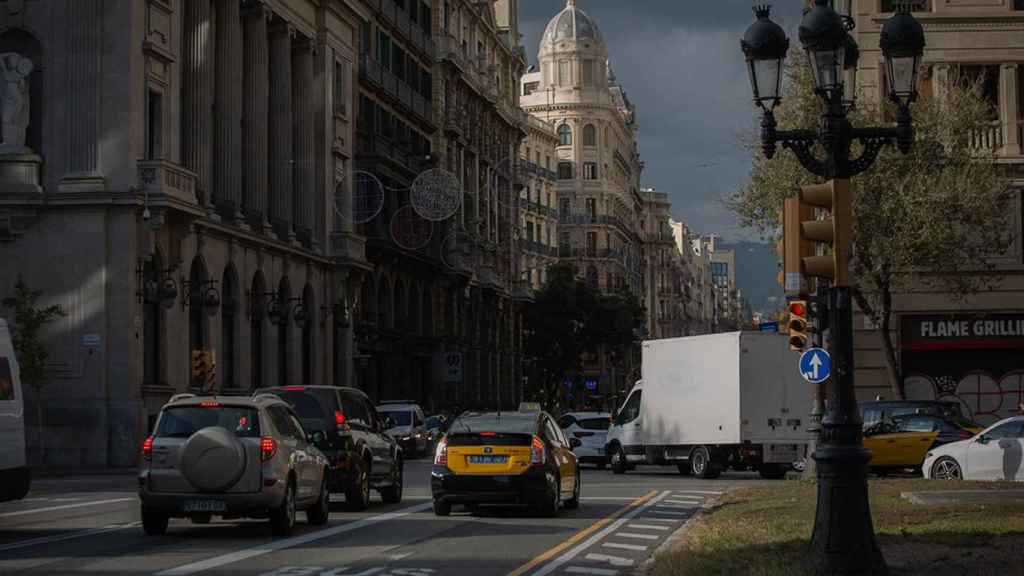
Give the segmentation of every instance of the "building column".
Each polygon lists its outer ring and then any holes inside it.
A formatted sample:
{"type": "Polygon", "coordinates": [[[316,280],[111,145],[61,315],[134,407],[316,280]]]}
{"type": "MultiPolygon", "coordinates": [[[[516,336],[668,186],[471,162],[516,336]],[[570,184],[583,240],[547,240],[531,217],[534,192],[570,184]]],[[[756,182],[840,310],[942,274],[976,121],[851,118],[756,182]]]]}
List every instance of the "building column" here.
{"type": "Polygon", "coordinates": [[[242,179],[245,196],[243,203],[249,224],[252,228],[269,234],[267,195],[269,173],[268,166],[269,60],[268,20],[271,11],[260,1],[250,3],[244,15],[244,94],[242,124],[242,179]]]}
{"type": "Polygon", "coordinates": [[[212,110],[214,98],[214,69],[213,62],[214,32],[211,27],[213,14],[209,0],[201,0],[184,3],[184,14],[182,79],[182,163],[197,175],[196,188],[200,203],[208,208],[211,206],[212,138],[212,110]]]}
{"type": "Polygon", "coordinates": [[[219,211],[229,221],[242,222],[241,204],[241,140],[243,63],[242,50],[242,32],[239,0],[216,0],[216,58],[214,122],[214,148],[215,152],[213,192],[215,202],[219,211]]]}
{"type": "Polygon", "coordinates": [[[269,28],[271,66],[270,70],[269,121],[270,126],[269,141],[274,143],[269,149],[268,161],[270,174],[270,217],[271,223],[282,240],[294,240],[295,234],[293,227],[293,173],[294,169],[292,111],[292,66],[291,43],[296,30],[286,22],[277,21],[269,28]]]}
{"type": "MultiPolygon", "coordinates": [[[[70,192],[103,190],[105,186],[99,167],[100,138],[99,127],[101,102],[99,65],[101,58],[100,29],[101,3],[96,0],[82,0],[68,4],[67,53],[67,79],[66,92],[75,96],[66,99],[68,132],[64,135],[66,143],[65,153],[66,169],[59,186],[60,190],[70,192]]],[[[36,69],[44,63],[35,62],[36,69]]]]}
{"type": "Polygon", "coordinates": [[[293,203],[295,230],[300,241],[307,245],[312,245],[313,197],[316,178],[314,156],[316,150],[315,131],[315,111],[314,59],[316,50],[313,39],[301,37],[294,44],[292,54],[293,77],[292,86],[292,104],[293,110],[292,121],[294,156],[293,183],[294,181],[293,203]]]}
{"type": "Polygon", "coordinates": [[[1000,118],[1002,122],[1003,147],[1001,152],[1002,156],[1018,156],[1022,155],[1021,128],[1024,123],[1021,113],[1022,108],[1019,101],[1020,95],[1019,87],[1021,80],[1021,63],[1002,63],[1000,71],[1000,118]]]}

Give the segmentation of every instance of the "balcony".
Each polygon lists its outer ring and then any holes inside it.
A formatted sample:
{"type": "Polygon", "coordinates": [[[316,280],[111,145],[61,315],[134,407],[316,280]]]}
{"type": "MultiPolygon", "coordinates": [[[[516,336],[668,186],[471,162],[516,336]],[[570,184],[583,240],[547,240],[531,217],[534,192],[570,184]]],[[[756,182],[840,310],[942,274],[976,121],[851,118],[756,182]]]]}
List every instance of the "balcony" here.
{"type": "Polygon", "coordinates": [[[453,63],[460,69],[465,70],[467,65],[463,53],[462,45],[453,36],[445,34],[437,38],[435,53],[438,61],[447,61],[453,63]]]}
{"type": "Polygon", "coordinates": [[[553,208],[548,207],[536,202],[534,202],[524,198],[520,198],[519,201],[520,208],[532,213],[538,214],[546,217],[555,218],[558,216],[557,211],[553,208]]]}
{"type": "Polygon", "coordinates": [[[363,53],[360,57],[360,78],[379,87],[383,87],[382,71],[383,71],[381,64],[368,53],[363,53]]]}
{"type": "Polygon", "coordinates": [[[555,257],[558,255],[558,251],[556,247],[546,245],[535,240],[521,239],[518,242],[519,248],[524,252],[531,254],[555,257]]]}
{"type": "Polygon", "coordinates": [[[139,160],[137,164],[139,191],[147,194],[150,206],[172,208],[199,215],[206,214],[201,207],[207,199],[198,197],[196,189],[196,174],[176,164],[162,160],[139,160]]]}
{"type": "Polygon", "coordinates": [[[651,232],[644,234],[644,241],[649,244],[668,243],[675,244],[675,239],[671,233],[663,232],[657,232],[649,233],[651,232]]]}
{"type": "Polygon", "coordinates": [[[989,153],[993,152],[998,154],[1001,150],[1003,146],[1002,124],[999,120],[995,120],[986,128],[979,131],[975,132],[970,135],[970,150],[980,153],[989,153]]]}

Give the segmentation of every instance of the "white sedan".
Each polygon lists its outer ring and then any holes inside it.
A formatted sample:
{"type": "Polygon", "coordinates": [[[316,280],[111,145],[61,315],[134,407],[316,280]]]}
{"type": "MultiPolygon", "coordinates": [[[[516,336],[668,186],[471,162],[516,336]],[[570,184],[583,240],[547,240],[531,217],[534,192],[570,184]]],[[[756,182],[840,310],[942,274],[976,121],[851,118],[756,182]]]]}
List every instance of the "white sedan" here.
{"type": "Polygon", "coordinates": [[[604,468],[606,464],[605,448],[607,432],[611,422],[611,414],[603,412],[574,412],[565,414],[557,422],[567,436],[575,437],[581,441],[581,445],[572,450],[580,463],[590,463],[595,464],[600,468],[604,468]]]}
{"type": "Polygon", "coordinates": [[[993,480],[1024,481],[1024,415],[1003,420],[989,427],[979,434],[969,439],[944,445],[928,452],[923,465],[924,477],[932,479],[957,480],[993,480]]]}

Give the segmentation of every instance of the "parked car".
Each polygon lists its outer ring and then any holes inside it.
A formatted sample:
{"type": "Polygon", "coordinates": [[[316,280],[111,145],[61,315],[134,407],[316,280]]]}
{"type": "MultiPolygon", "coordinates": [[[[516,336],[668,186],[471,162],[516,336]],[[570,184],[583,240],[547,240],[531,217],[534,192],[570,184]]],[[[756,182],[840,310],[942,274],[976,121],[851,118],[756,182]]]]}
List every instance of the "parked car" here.
{"type": "Polygon", "coordinates": [[[30,473],[26,460],[24,403],[18,363],[14,353],[11,337],[6,321],[0,318],[0,439],[0,502],[4,501],[25,498],[30,488],[30,473]]]}
{"type": "Polygon", "coordinates": [[[969,421],[959,402],[942,400],[919,400],[891,401],[879,400],[858,403],[865,429],[878,423],[899,416],[913,414],[937,416],[952,421],[969,421]]]}
{"type": "Polygon", "coordinates": [[[402,500],[404,477],[404,452],[387,431],[383,419],[379,417],[370,399],[359,389],[344,387],[320,386],[286,386],[265,389],[260,392],[276,395],[293,407],[306,430],[322,433],[317,440],[317,446],[326,456],[329,462],[328,487],[331,494],[344,494],[346,508],[353,511],[364,510],[369,504],[371,488],[377,490],[385,503],[396,503],[402,500]]]}
{"type": "Polygon", "coordinates": [[[926,478],[948,480],[1009,480],[1024,481],[1024,416],[1017,416],[1002,420],[984,430],[971,438],[947,444],[929,451],[924,461],[923,470],[926,478]]]}
{"type": "Polygon", "coordinates": [[[191,518],[195,523],[206,524],[215,515],[228,519],[248,517],[268,518],[274,535],[287,535],[295,524],[296,510],[305,510],[308,522],[314,525],[326,524],[329,513],[327,478],[328,461],[314,445],[316,435],[308,436],[291,407],[278,397],[266,394],[253,397],[223,397],[180,394],[171,399],[162,409],[153,432],[142,444],[143,462],[139,476],[139,491],[143,529],[149,535],[165,534],[170,517],[191,518]]]}
{"type": "Polygon", "coordinates": [[[582,444],[572,450],[580,462],[594,464],[601,469],[605,468],[607,461],[607,456],[605,450],[607,432],[611,424],[611,414],[602,412],[576,412],[564,414],[557,422],[568,437],[579,439],[582,444]]]}
{"type": "Polygon", "coordinates": [[[443,434],[448,419],[443,415],[433,415],[427,417],[424,422],[424,427],[427,438],[427,449],[428,453],[432,453],[437,442],[443,434]]]}
{"type": "Polygon", "coordinates": [[[439,516],[448,516],[454,504],[466,505],[472,510],[482,504],[515,504],[533,506],[546,516],[556,516],[560,507],[575,508],[579,505],[581,482],[577,457],[570,451],[581,443],[577,438],[567,439],[549,415],[543,412],[507,413],[464,413],[453,422],[438,445],[431,474],[434,513],[439,516]]]}
{"type": "Polygon", "coordinates": [[[426,433],[424,412],[420,406],[414,402],[401,400],[382,402],[377,408],[377,412],[389,419],[390,424],[387,428],[387,432],[396,440],[410,458],[415,458],[428,452],[428,442],[426,433]]]}

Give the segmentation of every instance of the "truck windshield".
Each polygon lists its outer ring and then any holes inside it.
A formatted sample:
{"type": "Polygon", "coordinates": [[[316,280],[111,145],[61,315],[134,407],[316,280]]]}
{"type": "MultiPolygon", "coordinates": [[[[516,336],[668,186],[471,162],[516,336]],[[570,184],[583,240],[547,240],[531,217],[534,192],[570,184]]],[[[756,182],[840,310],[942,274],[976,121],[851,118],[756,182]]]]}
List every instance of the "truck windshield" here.
{"type": "Polygon", "coordinates": [[[615,423],[619,425],[631,422],[637,418],[640,414],[641,398],[642,391],[638,390],[632,394],[615,417],[615,423]]]}

